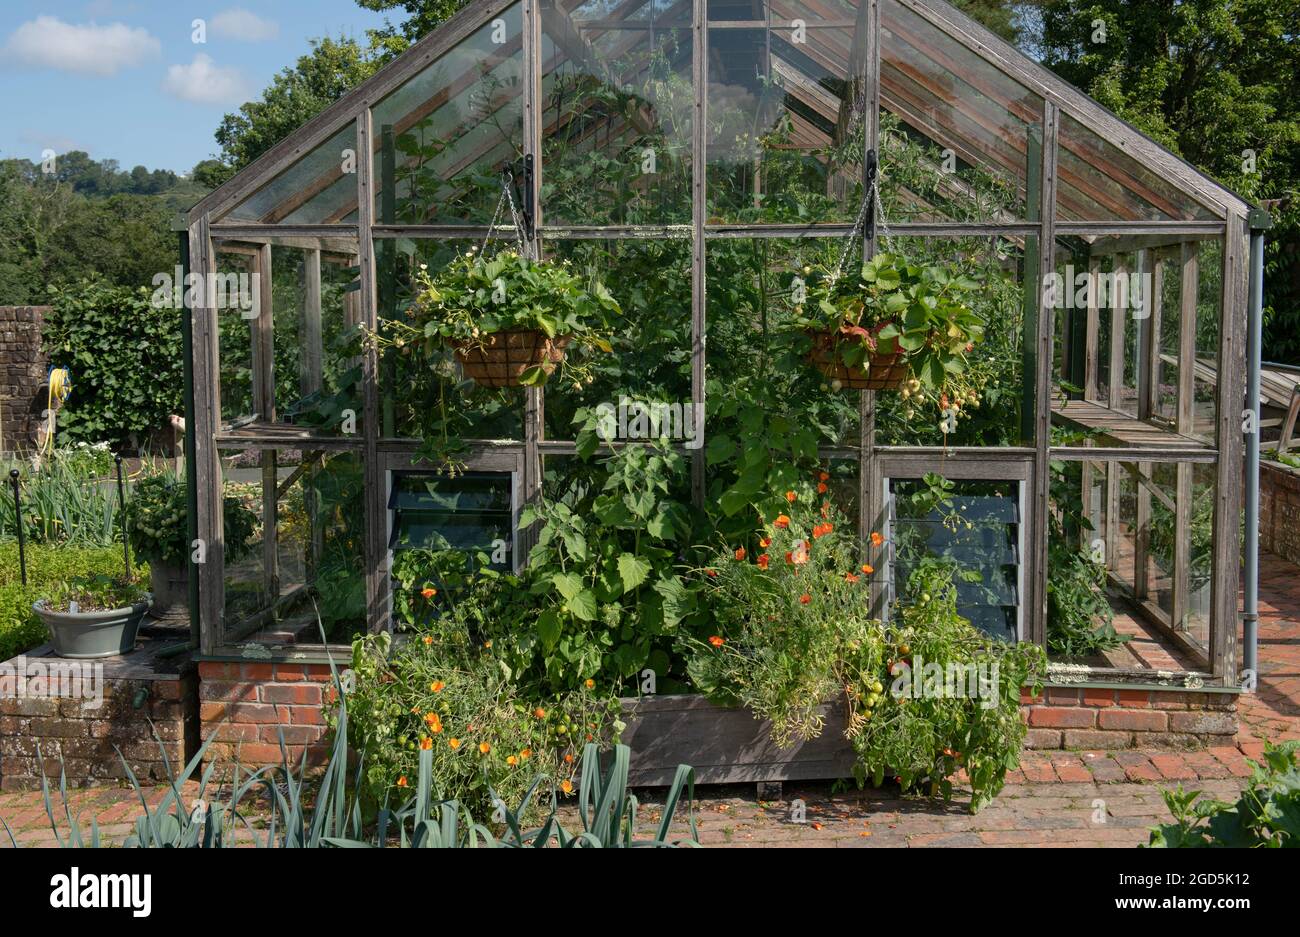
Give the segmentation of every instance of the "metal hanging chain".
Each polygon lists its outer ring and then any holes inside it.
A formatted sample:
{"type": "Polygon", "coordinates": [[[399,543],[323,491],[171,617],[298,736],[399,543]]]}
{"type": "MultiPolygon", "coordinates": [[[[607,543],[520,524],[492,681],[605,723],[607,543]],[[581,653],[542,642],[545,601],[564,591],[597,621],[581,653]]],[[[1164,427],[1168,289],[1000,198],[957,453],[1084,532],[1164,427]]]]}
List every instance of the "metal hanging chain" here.
{"type": "Polygon", "coordinates": [[[502,190],[492,219],[480,250],[481,256],[486,256],[486,250],[498,227],[504,209],[508,207],[514,229],[517,250],[521,257],[532,260],[531,253],[524,235],[524,223],[513,197],[514,178],[510,168],[504,167],[501,174],[501,184],[502,190]]]}
{"type": "Polygon", "coordinates": [[[879,231],[879,239],[887,248],[892,238],[886,222],[884,209],[880,194],[878,162],[875,150],[869,152],[867,171],[867,190],[850,234],[846,240],[831,277],[831,283],[836,283],[842,274],[844,264],[858,244],[859,236],[866,228],[869,236],[879,231]]]}

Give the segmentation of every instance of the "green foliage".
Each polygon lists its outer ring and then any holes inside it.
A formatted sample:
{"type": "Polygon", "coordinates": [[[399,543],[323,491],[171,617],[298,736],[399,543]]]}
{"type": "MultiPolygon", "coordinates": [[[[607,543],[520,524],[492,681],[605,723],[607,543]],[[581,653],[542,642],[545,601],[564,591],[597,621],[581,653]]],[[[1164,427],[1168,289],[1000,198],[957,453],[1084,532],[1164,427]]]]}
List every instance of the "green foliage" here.
{"type": "Polygon", "coordinates": [[[1082,482],[1078,466],[1054,461],[1050,466],[1051,476],[1048,545],[1048,585],[1047,648],[1052,657],[1079,659],[1092,657],[1125,644],[1131,637],[1117,633],[1113,623],[1113,610],[1107,595],[1107,573],[1105,563],[1095,560],[1091,551],[1079,544],[1089,542],[1093,526],[1084,512],[1081,494],[1082,482]]]}
{"type": "Polygon", "coordinates": [[[1300,741],[1292,740],[1278,744],[1266,743],[1262,762],[1251,762],[1253,773],[1240,798],[1233,804],[1204,797],[1200,791],[1186,791],[1182,787],[1162,792],[1174,821],[1152,829],[1148,846],[1158,848],[1300,848],[1300,741]]]}
{"type": "Polygon", "coordinates": [[[6,483],[0,502],[0,541],[16,538],[15,507],[7,477],[13,468],[20,472],[20,492],[25,536],[30,544],[61,543],[83,546],[105,546],[120,540],[118,493],[110,475],[111,456],[106,450],[89,448],[56,449],[52,455],[35,467],[28,460],[0,461],[0,470],[6,483]],[[106,456],[110,467],[104,466],[106,456]]]}
{"type": "Polygon", "coordinates": [[[348,695],[350,746],[362,754],[366,766],[362,778],[366,805],[375,808],[402,794],[419,769],[418,760],[427,754],[433,787],[440,793],[474,809],[522,798],[539,770],[560,780],[572,780],[575,756],[586,739],[605,745],[620,729],[618,700],[584,689],[547,698],[526,698],[491,643],[472,640],[459,615],[449,615],[391,645],[387,635],[361,637],[354,644],[352,668],[356,684],[348,695]]]}
{"type": "MultiPolygon", "coordinates": [[[[503,251],[490,258],[473,252],[460,256],[432,279],[423,264],[416,275],[416,294],[409,314],[411,324],[392,323],[400,342],[404,336],[423,343],[426,357],[434,358],[442,341],[466,348],[486,348],[486,339],[495,333],[513,330],[538,330],[551,339],[567,338],[589,348],[609,352],[611,348],[607,336],[610,317],[621,312],[618,303],[598,279],[587,284],[564,263],[529,260],[512,251],[503,251]]],[[[553,368],[539,364],[523,374],[523,383],[539,386],[547,382],[553,368]]]]}
{"type": "Polygon", "coordinates": [[[142,446],[151,431],[167,425],[168,416],[181,410],[183,381],[180,310],[154,307],[145,288],[137,290],[85,281],[77,286],[51,289],[53,308],[46,318],[45,339],[52,366],[68,368],[72,378],[72,392],[58,419],[62,439],[142,446]]]}
{"type": "Polygon", "coordinates": [[[127,608],[146,599],[148,592],[145,582],[136,576],[129,578],[120,572],[114,574],[96,573],[76,577],[45,590],[45,607],[52,611],[67,612],[75,602],[78,612],[106,611],[127,608]]]}
{"type": "MultiPolygon", "coordinates": [[[[17,543],[0,543],[0,662],[48,641],[48,633],[32,609],[32,603],[47,597],[56,584],[81,576],[90,575],[121,576],[124,572],[121,546],[96,548],[56,544],[48,545],[28,544],[26,550],[28,586],[21,585],[17,543]]],[[[141,576],[147,575],[147,570],[139,570],[141,576]]]]}
{"type": "Polygon", "coordinates": [[[98,163],[75,151],[58,157],[55,174],[44,173],[41,166],[25,160],[0,160],[0,304],[26,305],[49,302],[52,287],[70,285],[91,277],[122,288],[148,284],[156,273],[172,271],[178,260],[176,236],[169,230],[175,192],[189,187],[175,183],[175,176],[161,169],[151,173],[140,166],[130,174],[118,173],[112,160],[98,163]]]}
{"type": "MultiPolygon", "coordinates": [[[[164,469],[159,471],[149,471],[132,484],[126,511],[128,537],[133,554],[143,561],[177,566],[187,564],[190,546],[187,534],[187,487],[184,477],[164,469]]],[[[260,518],[231,487],[227,486],[223,506],[224,555],[228,561],[235,561],[248,554],[260,518]]]]}
{"type": "Polygon", "coordinates": [[[903,355],[914,378],[909,394],[922,389],[947,403],[949,397],[964,402],[973,391],[963,378],[968,369],[967,357],[984,335],[985,320],[968,304],[967,296],[979,287],[978,281],[956,265],[918,265],[899,255],[879,253],[862,264],[860,270],[838,277],[833,269],[806,267],[807,301],[796,305],[794,322],[798,328],[837,335],[836,358],[852,368],[863,368],[872,353],[903,355]]]}
{"type": "Polygon", "coordinates": [[[859,758],[855,770],[858,783],[882,784],[887,769],[901,786],[951,798],[953,773],[964,768],[970,780],[973,812],[989,802],[1002,787],[1006,771],[1016,766],[1025,731],[1019,712],[1021,686],[1037,685],[1047,664],[1040,648],[1030,644],[1012,644],[984,636],[957,613],[953,570],[935,562],[913,569],[909,597],[888,626],[871,619],[865,591],[874,572],[871,564],[854,565],[855,541],[835,534],[842,521],[827,505],[815,513],[796,491],[792,510],[766,526],[753,563],[748,549],[729,550],[716,561],[710,605],[719,611],[718,634],[699,644],[689,669],[697,684],[719,702],[747,704],[759,717],[773,720],[773,738],[783,744],[819,735],[825,707],[840,701],[847,711],[847,734],[859,758]]]}

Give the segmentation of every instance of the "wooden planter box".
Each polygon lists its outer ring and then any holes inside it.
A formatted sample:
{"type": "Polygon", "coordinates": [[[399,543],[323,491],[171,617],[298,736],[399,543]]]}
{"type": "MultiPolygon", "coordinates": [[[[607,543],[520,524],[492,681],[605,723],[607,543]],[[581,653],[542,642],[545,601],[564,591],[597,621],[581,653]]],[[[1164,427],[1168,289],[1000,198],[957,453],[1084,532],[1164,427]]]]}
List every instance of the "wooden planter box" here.
{"type": "Polygon", "coordinates": [[[626,727],[621,740],[632,749],[629,782],[635,786],[664,786],[670,784],[679,763],[693,767],[697,783],[708,784],[838,779],[851,776],[855,757],[850,743],[844,738],[843,710],[835,705],[824,706],[825,724],[819,737],[781,749],[770,739],[768,722],[756,719],[748,709],[720,707],[699,695],[653,696],[623,700],[626,727]]]}

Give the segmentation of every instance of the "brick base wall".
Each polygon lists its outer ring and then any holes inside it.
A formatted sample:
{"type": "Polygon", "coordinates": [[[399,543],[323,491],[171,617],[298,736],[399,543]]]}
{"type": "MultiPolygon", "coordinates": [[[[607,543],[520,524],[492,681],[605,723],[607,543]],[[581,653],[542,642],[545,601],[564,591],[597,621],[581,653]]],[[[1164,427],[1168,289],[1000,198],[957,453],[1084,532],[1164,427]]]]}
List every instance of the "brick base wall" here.
{"type": "Polygon", "coordinates": [[[1039,698],[1022,691],[1022,715],[1028,726],[1025,747],[1032,749],[1066,749],[1099,750],[1168,748],[1192,749],[1216,745],[1231,745],[1238,728],[1235,694],[1136,689],[1128,690],[1048,687],[1039,698]]]}
{"type": "MultiPolygon", "coordinates": [[[[1102,750],[1163,748],[1190,749],[1232,744],[1238,728],[1234,694],[1145,689],[1122,690],[1048,687],[1039,698],[1022,693],[1022,716],[1029,727],[1025,748],[1102,750]]],[[[321,664],[229,663],[199,663],[201,732],[204,740],[215,735],[211,752],[218,760],[238,758],[244,765],[280,764],[280,733],[295,763],[305,750],[310,764],[322,764],[328,757],[324,709],[334,701],[329,666],[321,664]]]]}
{"type": "Polygon", "coordinates": [[[8,678],[0,705],[0,791],[39,789],[43,772],[55,787],[62,769],[70,786],[79,787],[102,781],[119,781],[128,778],[123,759],[142,784],[169,778],[164,755],[175,775],[185,768],[187,750],[186,735],[196,730],[195,677],[192,673],[172,679],[104,679],[104,702],[93,709],[82,699],[51,699],[35,686],[28,688],[31,678],[15,680],[21,686],[10,689],[16,678],[8,678]],[[139,710],[133,705],[141,688],[148,694],[139,710]]]}
{"type": "Polygon", "coordinates": [[[45,314],[50,307],[24,307],[0,306],[0,451],[20,451],[34,448],[35,436],[46,402],[40,393],[46,382],[47,360],[42,348],[42,330],[45,314]]]}
{"type": "Polygon", "coordinates": [[[1260,548],[1296,564],[1300,564],[1300,472],[1278,463],[1262,461],[1260,473],[1260,548]]]}
{"type": "Polygon", "coordinates": [[[323,763],[328,757],[324,709],[334,696],[328,664],[202,662],[198,664],[200,733],[203,741],[214,738],[208,754],[218,761],[236,761],[247,765],[281,764],[280,739],[284,741],[293,764],[297,764],[305,749],[309,765],[323,763]]]}

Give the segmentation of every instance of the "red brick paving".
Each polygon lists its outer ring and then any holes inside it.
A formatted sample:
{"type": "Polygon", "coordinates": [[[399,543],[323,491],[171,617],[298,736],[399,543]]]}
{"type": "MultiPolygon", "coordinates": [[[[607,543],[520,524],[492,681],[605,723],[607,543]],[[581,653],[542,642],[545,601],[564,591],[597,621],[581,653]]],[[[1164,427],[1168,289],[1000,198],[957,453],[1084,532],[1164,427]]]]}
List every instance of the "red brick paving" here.
{"type": "MultiPolygon", "coordinates": [[[[1238,704],[1242,727],[1237,746],[1221,746],[1198,752],[1142,751],[1024,752],[1019,770],[1009,771],[1006,788],[994,803],[972,817],[961,798],[949,805],[900,796],[896,789],[832,793],[829,785],[787,788],[782,801],[754,801],[747,790],[710,789],[702,793],[698,805],[702,843],[713,846],[830,846],[842,848],[894,846],[1132,846],[1146,842],[1149,826],[1169,820],[1160,790],[1182,784],[1231,801],[1252,772],[1246,758],[1259,758],[1265,741],[1300,737],[1300,569],[1267,553],[1261,557],[1261,608],[1258,693],[1243,693],[1238,704]],[[807,822],[795,822],[794,800],[803,801],[807,822]]],[[[91,816],[98,817],[104,838],[116,843],[129,834],[138,811],[137,795],[128,789],[101,788],[70,792],[73,813],[87,830],[91,816]]],[[[0,812],[21,845],[54,845],[40,792],[0,793],[0,812]]],[[[150,790],[149,800],[156,805],[166,789],[150,790]]],[[[647,825],[654,820],[654,804],[648,803],[647,825]]],[[[8,846],[8,836],[0,829],[0,845],[8,846]]]]}

